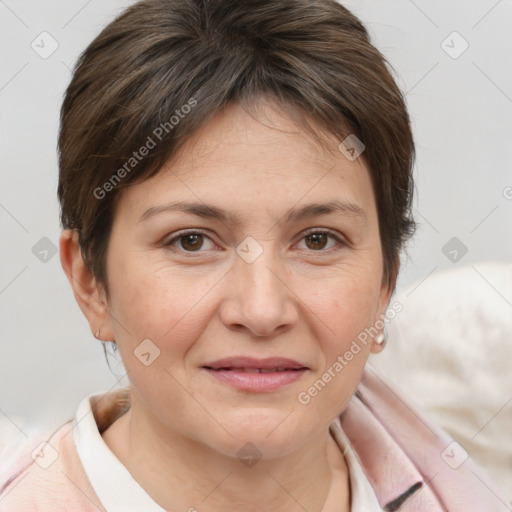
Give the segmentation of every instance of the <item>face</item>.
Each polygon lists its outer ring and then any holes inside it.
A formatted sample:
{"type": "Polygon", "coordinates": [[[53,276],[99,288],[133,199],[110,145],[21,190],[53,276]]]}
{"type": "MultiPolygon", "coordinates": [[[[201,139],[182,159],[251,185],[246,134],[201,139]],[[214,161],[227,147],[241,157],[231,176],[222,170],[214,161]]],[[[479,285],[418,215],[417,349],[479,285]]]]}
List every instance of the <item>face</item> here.
{"type": "Polygon", "coordinates": [[[344,408],[357,386],[372,345],[353,341],[379,318],[390,300],[387,288],[382,286],[382,259],[376,204],[368,170],[360,157],[351,162],[340,151],[327,151],[280,114],[275,103],[264,103],[265,125],[234,104],[208,122],[155,177],[124,190],[118,201],[107,256],[107,272],[110,290],[108,327],[116,341],[132,385],[133,414],[165,435],[184,437],[232,457],[250,440],[268,458],[290,453],[327,431],[329,423],[344,408]],[[331,203],[331,208],[303,208],[331,203]]]}

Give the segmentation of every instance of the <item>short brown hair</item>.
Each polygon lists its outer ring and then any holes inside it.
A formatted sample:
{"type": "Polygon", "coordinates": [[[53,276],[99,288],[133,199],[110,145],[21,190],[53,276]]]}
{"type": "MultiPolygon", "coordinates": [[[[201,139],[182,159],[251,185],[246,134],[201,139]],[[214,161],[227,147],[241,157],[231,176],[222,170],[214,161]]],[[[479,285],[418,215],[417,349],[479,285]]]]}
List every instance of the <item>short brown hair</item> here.
{"type": "Polygon", "coordinates": [[[415,229],[411,208],[413,190],[412,169],[415,153],[409,118],[403,96],[394,80],[384,57],[372,44],[364,26],[352,13],[333,0],[145,0],[131,6],[105,28],[79,57],[62,105],[59,141],[59,196],[62,228],[78,230],[80,247],[86,264],[109,294],[105,260],[117,198],[122,187],[145,180],[157,173],[163,165],[200,126],[230,102],[238,101],[249,106],[262,97],[270,97],[279,101],[310,134],[318,135],[307,120],[314,120],[329,134],[341,141],[351,133],[366,145],[363,157],[369,168],[376,198],[383,257],[383,278],[394,291],[400,262],[400,251],[415,229]],[[143,147],[149,148],[139,160],[133,154],[143,147]]]}

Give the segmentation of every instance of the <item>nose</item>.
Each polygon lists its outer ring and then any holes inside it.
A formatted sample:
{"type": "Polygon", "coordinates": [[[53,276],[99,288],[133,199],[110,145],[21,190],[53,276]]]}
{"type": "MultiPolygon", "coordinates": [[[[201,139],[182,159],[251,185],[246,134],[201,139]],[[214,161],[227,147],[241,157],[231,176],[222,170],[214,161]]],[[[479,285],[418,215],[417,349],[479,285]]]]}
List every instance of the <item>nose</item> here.
{"type": "Polygon", "coordinates": [[[232,330],[240,332],[246,331],[254,336],[263,337],[269,337],[290,329],[298,320],[299,316],[296,297],[293,292],[290,274],[284,267],[284,263],[279,260],[270,247],[266,247],[256,260],[249,263],[237,255],[225,282],[226,294],[220,308],[220,317],[225,326],[232,330]]]}

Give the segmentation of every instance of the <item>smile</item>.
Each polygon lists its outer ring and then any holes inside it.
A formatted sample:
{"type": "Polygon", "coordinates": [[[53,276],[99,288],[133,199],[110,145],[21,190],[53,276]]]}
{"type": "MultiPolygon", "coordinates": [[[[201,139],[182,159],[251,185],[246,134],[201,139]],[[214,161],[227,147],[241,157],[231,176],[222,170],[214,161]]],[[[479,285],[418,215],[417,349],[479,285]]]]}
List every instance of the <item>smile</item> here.
{"type": "Polygon", "coordinates": [[[286,367],[280,368],[241,368],[243,367],[237,368],[214,368],[204,367],[207,369],[218,371],[230,371],[250,373],[268,373],[296,371],[300,371],[302,368],[284,368],[286,367]]]}
{"type": "Polygon", "coordinates": [[[223,367],[219,368],[203,367],[203,368],[213,380],[221,385],[233,388],[239,391],[257,393],[277,391],[286,387],[292,384],[298,380],[309,370],[305,367],[295,368],[278,367],[270,368],[238,367],[223,367]]]}

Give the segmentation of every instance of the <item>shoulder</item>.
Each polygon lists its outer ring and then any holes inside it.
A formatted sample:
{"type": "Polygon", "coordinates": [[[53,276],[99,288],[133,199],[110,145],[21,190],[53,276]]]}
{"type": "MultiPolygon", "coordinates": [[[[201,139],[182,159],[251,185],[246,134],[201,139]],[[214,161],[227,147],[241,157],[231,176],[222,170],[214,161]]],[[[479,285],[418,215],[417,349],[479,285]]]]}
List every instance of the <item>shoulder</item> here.
{"type": "Polygon", "coordinates": [[[94,511],[105,511],[92,488],[78,456],[73,439],[73,422],[69,421],[53,432],[39,430],[22,443],[9,447],[0,454],[0,512],[25,512],[37,510],[41,512],[58,512],[67,510],[94,511]]]}

